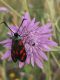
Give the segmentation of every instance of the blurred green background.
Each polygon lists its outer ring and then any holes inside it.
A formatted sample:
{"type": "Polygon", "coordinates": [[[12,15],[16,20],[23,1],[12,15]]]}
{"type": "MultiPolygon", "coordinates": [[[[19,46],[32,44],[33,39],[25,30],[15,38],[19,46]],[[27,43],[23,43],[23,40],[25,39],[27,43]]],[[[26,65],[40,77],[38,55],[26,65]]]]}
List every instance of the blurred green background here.
{"type": "MultiPolygon", "coordinates": [[[[60,0],[0,0],[0,7],[4,6],[8,8],[11,12],[9,13],[1,12],[0,15],[0,23],[3,20],[5,20],[7,23],[17,25],[19,24],[21,20],[21,16],[23,15],[24,11],[28,11],[30,14],[32,19],[34,16],[38,22],[39,21],[42,23],[40,24],[48,23],[46,22],[51,21],[52,23],[52,27],[54,31],[53,32],[53,40],[55,40],[58,44],[58,48],[55,48],[54,51],[52,51],[48,53],[47,52],[48,59],[49,57],[48,62],[45,62],[44,66],[44,70],[39,69],[36,65],[35,65],[34,69],[31,65],[26,65],[24,68],[20,69],[19,70],[17,62],[16,64],[12,62],[8,62],[7,60],[3,61],[1,61],[1,59],[0,60],[0,80],[60,80],[60,0]]],[[[8,29],[4,26],[6,25],[1,24],[3,25],[0,25],[0,41],[6,39],[8,37],[7,34],[8,29]]],[[[0,58],[2,58],[1,57],[4,53],[6,50],[1,44],[0,47],[0,58]]]]}

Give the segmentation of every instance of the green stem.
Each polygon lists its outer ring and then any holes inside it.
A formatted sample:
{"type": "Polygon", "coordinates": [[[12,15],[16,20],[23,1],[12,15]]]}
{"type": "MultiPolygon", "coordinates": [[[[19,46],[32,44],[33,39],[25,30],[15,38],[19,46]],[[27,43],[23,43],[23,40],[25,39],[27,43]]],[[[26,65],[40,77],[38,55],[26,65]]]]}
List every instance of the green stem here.
{"type": "Polygon", "coordinates": [[[52,26],[54,27],[52,27],[54,31],[53,33],[55,38],[56,38],[55,29],[55,24],[54,26],[55,18],[55,11],[54,4],[54,0],[46,0],[47,9],[49,14],[49,16],[52,21],[52,26]]]}
{"type": "Polygon", "coordinates": [[[47,64],[48,68],[47,66],[48,70],[46,74],[47,74],[46,80],[51,80],[51,74],[50,63],[50,54],[48,52],[48,66],[47,64]]]}
{"type": "Polygon", "coordinates": [[[51,54],[53,58],[60,69],[60,64],[53,53],[52,51],[51,54]]]}
{"type": "Polygon", "coordinates": [[[20,13],[19,13],[9,5],[3,0],[0,0],[3,4],[7,7],[15,14],[19,17],[21,17],[20,13]]]}
{"type": "Polygon", "coordinates": [[[60,17],[56,20],[55,25],[56,27],[58,32],[60,33],[60,28],[58,26],[58,22],[60,19],[60,17]]]}
{"type": "Polygon", "coordinates": [[[4,60],[3,62],[3,67],[4,71],[3,72],[3,76],[4,80],[8,80],[6,78],[6,69],[5,71],[6,67],[5,68],[6,64],[5,66],[6,62],[4,60]]]}
{"type": "Polygon", "coordinates": [[[24,11],[29,11],[27,3],[27,0],[22,1],[24,0],[20,1],[22,2],[22,7],[24,11]]]}

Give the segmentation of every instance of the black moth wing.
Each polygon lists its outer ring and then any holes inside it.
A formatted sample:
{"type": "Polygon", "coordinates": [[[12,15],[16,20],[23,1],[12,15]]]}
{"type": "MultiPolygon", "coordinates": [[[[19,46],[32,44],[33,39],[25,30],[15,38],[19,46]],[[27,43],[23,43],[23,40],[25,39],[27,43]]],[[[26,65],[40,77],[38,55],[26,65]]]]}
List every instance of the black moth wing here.
{"type": "Polygon", "coordinates": [[[11,53],[12,60],[15,62],[18,60],[22,61],[20,62],[25,62],[27,56],[26,53],[25,48],[21,39],[19,40],[12,40],[12,44],[11,53]]]}
{"type": "Polygon", "coordinates": [[[16,62],[17,60],[16,52],[17,46],[17,41],[16,41],[12,39],[12,43],[11,50],[11,56],[13,61],[16,62]]]}

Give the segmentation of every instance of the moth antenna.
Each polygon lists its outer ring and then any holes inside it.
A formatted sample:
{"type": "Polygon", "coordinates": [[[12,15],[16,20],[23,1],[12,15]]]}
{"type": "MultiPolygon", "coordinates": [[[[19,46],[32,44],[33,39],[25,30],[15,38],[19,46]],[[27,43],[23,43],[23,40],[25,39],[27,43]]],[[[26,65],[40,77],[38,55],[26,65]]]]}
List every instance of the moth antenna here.
{"type": "Polygon", "coordinates": [[[23,24],[24,20],[27,20],[24,18],[21,23],[18,30],[16,31],[18,32],[22,24],[23,24]]]}
{"type": "Polygon", "coordinates": [[[4,21],[0,23],[0,24],[4,23],[5,24],[7,28],[9,28],[10,31],[14,33],[10,28],[6,22],[4,21]]]}

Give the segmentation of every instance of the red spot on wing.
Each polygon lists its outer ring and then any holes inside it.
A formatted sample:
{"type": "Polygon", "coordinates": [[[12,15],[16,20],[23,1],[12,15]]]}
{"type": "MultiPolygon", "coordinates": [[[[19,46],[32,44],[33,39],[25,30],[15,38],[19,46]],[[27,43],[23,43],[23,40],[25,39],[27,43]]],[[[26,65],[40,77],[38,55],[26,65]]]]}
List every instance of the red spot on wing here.
{"type": "Polygon", "coordinates": [[[26,54],[24,52],[21,58],[21,60],[23,60],[26,54]]]}
{"type": "Polygon", "coordinates": [[[21,45],[23,45],[22,40],[20,40],[18,44],[21,45]]]}
{"type": "Polygon", "coordinates": [[[21,55],[24,51],[24,46],[23,48],[20,52],[21,55]]]}

